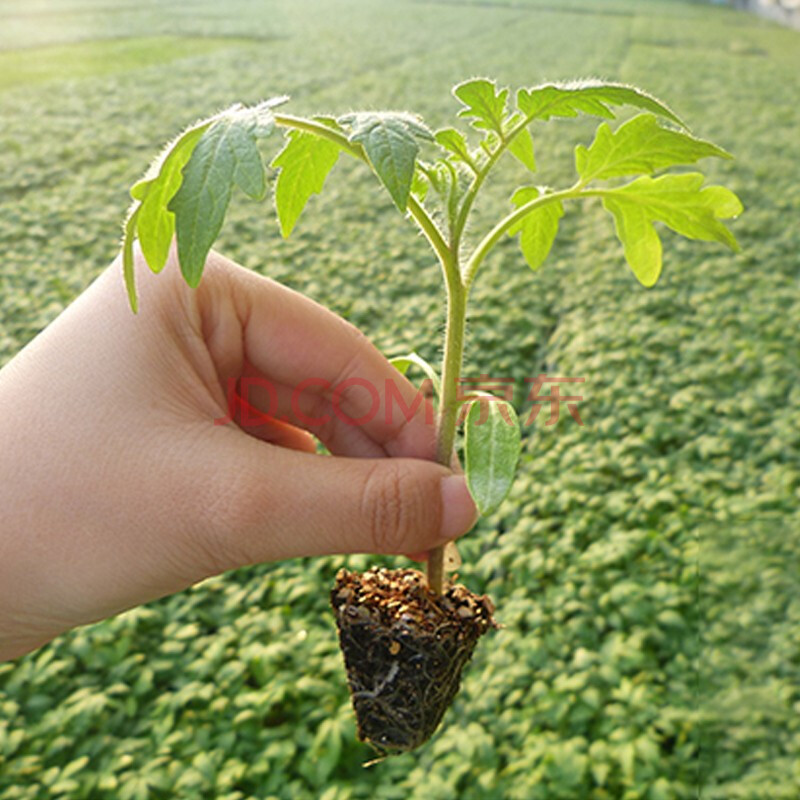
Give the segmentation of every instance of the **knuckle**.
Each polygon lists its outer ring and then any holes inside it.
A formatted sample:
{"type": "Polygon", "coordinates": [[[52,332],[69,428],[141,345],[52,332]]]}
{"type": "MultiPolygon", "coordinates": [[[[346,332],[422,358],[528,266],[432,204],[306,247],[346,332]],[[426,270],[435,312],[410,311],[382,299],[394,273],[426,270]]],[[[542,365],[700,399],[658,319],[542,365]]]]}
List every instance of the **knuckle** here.
{"type": "Polygon", "coordinates": [[[333,430],[333,416],[330,412],[328,405],[324,397],[320,395],[313,394],[306,400],[307,406],[303,413],[305,417],[305,424],[300,420],[300,427],[304,427],[311,432],[322,441],[328,441],[332,434],[333,430]]]}
{"type": "Polygon", "coordinates": [[[354,324],[348,320],[344,320],[345,327],[348,333],[353,339],[353,350],[359,350],[365,347],[372,347],[370,340],[364,332],[354,324]]]}
{"type": "Polygon", "coordinates": [[[425,491],[408,466],[388,461],[374,467],[365,482],[362,507],[369,530],[369,540],[377,553],[396,554],[406,552],[413,548],[425,526],[425,491]]]}

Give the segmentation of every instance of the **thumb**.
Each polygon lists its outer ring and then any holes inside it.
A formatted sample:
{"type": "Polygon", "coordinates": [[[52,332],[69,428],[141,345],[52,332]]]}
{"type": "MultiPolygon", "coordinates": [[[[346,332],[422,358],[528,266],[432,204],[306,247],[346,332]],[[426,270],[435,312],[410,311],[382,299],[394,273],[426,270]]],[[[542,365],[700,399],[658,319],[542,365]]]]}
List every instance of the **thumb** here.
{"type": "MultiPolygon", "coordinates": [[[[200,552],[219,553],[222,562],[214,572],[257,562],[302,556],[364,552],[399,554],[427,551],[463,534],[474,524],[477,514],[464,477],[431,461],[406,458],[359,459],[318,455],[275,447],[242,434],[229,441],[220,458],[214,460],[214,475],[209,479],[220,481],[220,476],[236,475],[235,485],[223,502],[213,502],[209,533],[213,538],[211,547],[200,548],[200,552]]],[[[214,494],[224,489],[216,486],[214,494]]]]}

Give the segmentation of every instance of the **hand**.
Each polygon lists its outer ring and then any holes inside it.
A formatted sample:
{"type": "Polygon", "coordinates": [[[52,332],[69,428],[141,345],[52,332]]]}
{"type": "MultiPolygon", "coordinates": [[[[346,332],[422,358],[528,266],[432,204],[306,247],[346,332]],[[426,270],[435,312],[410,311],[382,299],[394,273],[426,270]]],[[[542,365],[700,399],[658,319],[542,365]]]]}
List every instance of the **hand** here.
{"type": "Polygon", "coordinates": [[[474,523],[475,511],[463,478],[432,462],[435,435],[422,403],[408,420],[399,402],[386,393],[390,380],[408,409],[418,393],[353,326],[306,297],[211,254],[200,288],[191,291],[182,281],[174,255],[159,277],[137,262],[141,311],[135,316],[129,311],[117,262],[0,373],[0,659],[14,657],[39,646],[65,630],[182,589],[210,575],[247,564],[291,557],[353,552],[422,553],[463,533],[474,523]],[[257,420],[257,426],[244,427],[241,406],[228,424],[214,424],[227,418],[229,387],[249,383],[251,406],[288,421],[257,420]],[[311,431],[333,455],[317,455],[311,431]]]}

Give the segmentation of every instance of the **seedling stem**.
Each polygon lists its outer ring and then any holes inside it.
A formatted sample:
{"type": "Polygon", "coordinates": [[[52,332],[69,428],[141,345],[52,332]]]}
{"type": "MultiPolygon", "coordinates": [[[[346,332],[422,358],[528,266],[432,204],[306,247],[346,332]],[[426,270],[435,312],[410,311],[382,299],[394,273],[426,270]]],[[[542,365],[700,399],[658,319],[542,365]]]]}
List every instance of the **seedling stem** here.
{"type": "MultiPolygon", "coordinates": [[[[721,220],[735,217],[743,209],[737,197],[722,186],[705,186],[702,173],[661,174],[671,166],[692,164],[705,157],[731,158],[722,148],[691,136],[679,118],[655,97],[629,85],[591,81],[541,85],[515,93],[481,77],[458,84],[452,92],[462,105],[457,117],[469,120],[470,134],[449,127],[434,133],[417,116],[404,112],[360,112],[338,117],[303,118],[275,111],[289,99],[278,96],[250,108],[236,105],[187,129],[157,158],[147,176],[132,187],[133,204],[124,225],[123,273],[133,311],[137,308],[133,263],[133,240],[138,236],[147,263],[155,273],[163,268],[175,235],[181,271],[190,286],[198,286],[210,248],[219,231],[234,185],[257,200],[267,196],[267,172],[256,143],[277,128],[287,129],[285,146],[272,163],[278,174],[274,196],[282,234],[288,237],[310,196],[319,192],[341,152],[364,162],[388,191],[397,209],[414,219],[436,255],[442,271],[447,307],[436,426],[436,461],[452,467],[460,406],[471,403],[465,426],[464,466],[470,491],[483,515],[497,508],[509,491],[520,452],[520,433],[513,406],[497,398],[489,404],[488,425],[476,396],[464,398],[460,391],[467,305],[473,284],[486,255],[507,235],[518,235],[524,258],[534,271],[545,261],[556,237],[565,201],[597,197],[612,216],[629,265],[641,285],[652,287],[661,273],[662,251],[657,222],[691,239],[720,242],[736,250],[736,240],[721,220]],[[559,192],[530,183],[537,167],[530,126],[555,118],[572,118],[585,113],[613,121],[617,105],[643,111],[613,130],[603,121],[592,143],[575,147],[576,183],[559,192]],[[486,179],[507,151],[525,167],[525,181],[510,198],[514,209],[499,220],[468,253],[463,240],[474,204],[486,179]],[[429,163],[418,158],[423,148],[437,148],[437,158],[429,163]],[[431,196],[433,213],[424,205],[431,196]],[[621,186],[618,178],[635,178],[621,186]]],[[[444,550],[438,547],[428,554],[428,586],[438,595],[444,590],[444,550]]],[[[405,361],[422,367],[437,384],[436,372],[414,352],[405,361]]]]}

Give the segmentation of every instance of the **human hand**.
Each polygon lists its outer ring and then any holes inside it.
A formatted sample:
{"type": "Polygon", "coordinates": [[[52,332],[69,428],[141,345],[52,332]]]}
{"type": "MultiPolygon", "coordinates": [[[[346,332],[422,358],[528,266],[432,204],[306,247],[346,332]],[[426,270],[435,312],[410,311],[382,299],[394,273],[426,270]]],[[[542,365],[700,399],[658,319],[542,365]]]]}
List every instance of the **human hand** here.
{"type": "Polygon", "coordinates": [[[397,405],[386,415],[388,379],[408,409],[418,393],[352,325],[300,294],[212,254],[198,290],[185,286],[173,254],[163,274],[154,277],[141,261],[136,264],[142,310],[135,317],[128,308],[117,262],[0,373],[0,659],[14,657],[37,647],[64,631],[184,588],[204,578],[245,564],[302,556],[357,552],[422,553],[464,533],[474,523],[475,511],[463,478],[433,462],[434,431],[421,404],[408,420],[397,405]],[[251,384],[248,401],[262,412],[275,399],[275,415],[288,420],[250,426],[214,424],[228,415],[227,388],[242,378],[251,384]],[[354,376],[372,386],[380,401],[375,414],[373,390],[347,384],[335,399],[331,390],[354,376]],[[333,457],[317,455],[311,431],[327,446],[333,457]]]}

